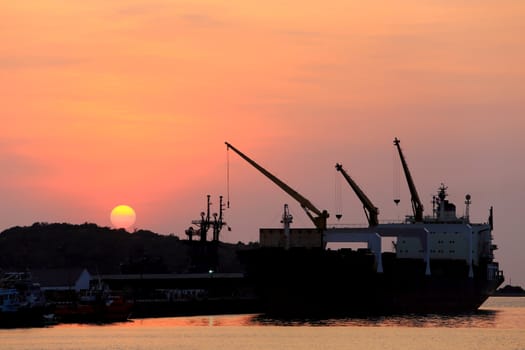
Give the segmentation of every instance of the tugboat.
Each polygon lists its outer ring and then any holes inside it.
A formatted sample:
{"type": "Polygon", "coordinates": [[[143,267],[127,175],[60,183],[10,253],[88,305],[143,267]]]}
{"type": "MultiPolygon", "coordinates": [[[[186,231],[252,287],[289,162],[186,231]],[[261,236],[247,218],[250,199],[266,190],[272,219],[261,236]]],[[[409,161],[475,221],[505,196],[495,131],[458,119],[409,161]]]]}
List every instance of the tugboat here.
{"type": "Polygon", "coordinates": [[[112,293],[109,289],[103,287],[101,282],[91,289],[77,294],[75,300],[70,300],[66,302],[60,302],[55,304],[54,309],[54,314],[58,322],[71,323],[102,323],[123,322],[129,319],[134,303],[123,296],[112,293]]]}
{"type": "Polygon", "coordinates": [[[246,277],[255,287],[265,314],[277,316],[339,316],[402,313],[442,313],[475,311],[505,281],[492,252],[498,247],[492,243],[493,212],[490,208],[488,223],[470,223],[469,210],[472,196],[466,195],[466,214],[462,217],[456,217],[456,206],[447,200],[447,187],[442,184],[433,200],[434,208],[432,216],[424,216],[422,204],[400,147],[400,141],[396,138],[393,143],[398,149],[410,192],[414,215],[408,216],[404,223],[379,223],[378,218],[379,211],[338,163],[335,168],[341,171],[362,203],[369,223],[368,227],[327,227],[327,210],[320,210],[304,197],[230,144],[226,145],[267,177],[298,202],[314,224],[316,228],[289,228],[290,218],[285,208],[283,218],[284,228],[260,228],[260,247],[239,252],[246,269],[246,277]],[[328,242],[359,242],[367,244],[367,249],[352,250],[348,248],[336,250],[326,249],[328,242]],[[393,237],[395,252],[382,252],[382,237],[393,237]]]}

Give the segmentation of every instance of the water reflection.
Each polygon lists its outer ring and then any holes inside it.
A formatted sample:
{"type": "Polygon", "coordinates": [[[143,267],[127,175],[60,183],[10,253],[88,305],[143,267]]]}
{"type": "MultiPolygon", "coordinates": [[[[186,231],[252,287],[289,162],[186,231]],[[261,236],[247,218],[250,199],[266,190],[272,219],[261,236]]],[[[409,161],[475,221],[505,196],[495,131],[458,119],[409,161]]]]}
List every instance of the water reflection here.
{"type": "Polygon", "coordinates": [[[385,328],[394,327],[417,328],[497,328],[514,329],[522,327],[525,322],[525,298],[491,298],[478,312],[462,314],[428,314],[424,315],[418,314],[379,316],[355,317],[300,318],[287,319],[270,317],[258,314],[198,316],[132,319],[127,322],[97,325],[98,324],[58,324],[48,325],[49,328],[76,328],[99,327],[111,329],[141,328],[160,329],[178,327],[238,327],[267,326],[328,327],[332,326],[341,327],[381,327],[385,328]]]}
{"type": "Polygon", "coordinates": [[[119,325],[126,327],[219,327],[231,326],[235,327],[244,326],[286,326],[328,327],[332,326],[339,327],[399,327],[442,328],[494,328],[502,325],[502,318],[499,310],[481,310],[474,313],[464,314],[424,314],[398,315],[367,317],[321,318],[274,318],[259,314],[249,315],[228,315],[181,317],[146,319],[135,319],[133,322],[119,325]]]}
{"type": "Polygon", "coordinates": [[[201,316],[178,317],[156,318],[133,319],[131,323],[126,324],[126,326],[133,327],[139,326],[142,327],[211,327],[234,326],[245,326],[258,325],[258,323],[252,321],[258,315],[247,314],[245,315],[223,315],[201,316]]]}
{"type": "Polygon", "coordinates": [[[495,310],[481,310],[474,313],[462,314],[426,314],[392,315],[388,316],[366,317],[325,318],[320,319],[310,318],[293,319],[277,318],[268,317],[263,315],[256,315],[251,318],[251,325],[296,326],[340,326],[363,327],[436,327],[463,328],[467,327],[482,328],[491,328],[495,327],[499,311],[495,310]]]}

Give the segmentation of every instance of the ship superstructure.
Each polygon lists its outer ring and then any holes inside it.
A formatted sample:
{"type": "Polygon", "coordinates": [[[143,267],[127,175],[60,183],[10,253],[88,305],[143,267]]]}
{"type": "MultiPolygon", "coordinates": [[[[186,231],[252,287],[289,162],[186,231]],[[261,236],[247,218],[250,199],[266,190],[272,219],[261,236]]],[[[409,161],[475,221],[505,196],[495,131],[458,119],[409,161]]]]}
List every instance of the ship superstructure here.
{"type": "MultiPolygon", "coordinates": [[[[493,251],[498,247],[492,243],[492,228],[490,222],[492,222],[492,208],[490,211],[489,218],[487,223],[471,223],[468,216],[460,217],[456,217],[455,205],[446,200],[446,187],[442,184],[438,192],[437,215],[430,217],[425,217],[421,223],[415,223],[411,225],[424,227],[428,231],[429,235],[430,259],[456,259],[470,261],[477,265],[481,259],[494,259],[493,251]]],[[[423,257],[424,250],[419,240],[412,237],[408,237],[397,242],[396,249],[397,255],[401,258],[405,258],[418,259],[423,257]]],[[[467,201],[470,202],[470,196],[467,194],[467,201]]]]}

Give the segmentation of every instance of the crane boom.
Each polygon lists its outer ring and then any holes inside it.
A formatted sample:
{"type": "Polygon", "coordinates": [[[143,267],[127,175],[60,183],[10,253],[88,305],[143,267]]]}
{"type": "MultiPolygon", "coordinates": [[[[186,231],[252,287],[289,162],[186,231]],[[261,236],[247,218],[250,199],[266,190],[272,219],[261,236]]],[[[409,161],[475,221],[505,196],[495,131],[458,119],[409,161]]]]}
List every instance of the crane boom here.
{"type": "Polygon", "coordinates": [[[400,147],[400,140],[396,137],[394,140],[394,144],[397,148],[401,161],[404,171],[407,182],[411,195],[411,201],[414,214],[414,220],[417,222],[423,222],[423,205],[420,199],[417,191],[412,177],[402,151],[400,147]]]}
{"type": "Polygon", "coordinates": [[[327,219],[329,216],[328,212],[325,210],[322,211],[315,207],[311,202],[289,186],[251,159],[243,153],[227,142],[225,142],[227,149],[231,149],[241,157],[267,177],[278,186],[298,202],[305,211],[308,216],[313,222],[316,227],[320,230],[325,230],[327,225],[327,219]],[[313,212],[316,216],[312,215],[313,212]]]}
{"type": "Polygon", "coordinates": [[[361,202],[362,202],[369,225],[370,226],[377,226],[379,222],[378,221],[378,217],[379,211],[377,207],[375,207],[371,201],[344,169],[341,164],[337,163],[335,167],[337,171],[341,172],[342,174],[356,194],[361,202]]]}

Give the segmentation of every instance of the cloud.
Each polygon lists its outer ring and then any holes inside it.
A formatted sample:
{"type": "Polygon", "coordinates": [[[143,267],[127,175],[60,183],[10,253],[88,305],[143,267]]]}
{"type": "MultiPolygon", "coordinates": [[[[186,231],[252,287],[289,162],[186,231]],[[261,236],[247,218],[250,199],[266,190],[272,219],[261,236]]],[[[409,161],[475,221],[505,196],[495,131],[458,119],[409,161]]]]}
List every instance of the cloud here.
{"type": "Polygon", "coordinates": [[[77,65],[81,63],[85,62],[85,60],[76,58],[71,58],[55,56],[2,56],[0,59],[0,69],[17,69],[36,68],[59,67],[77,65]]]}
{"type": "Polygon", "coordinates": [[[150,27],[155,28],[159,27],[168,28],[172,27],[176,22],[193,27],[213,27],[226,25],[225,21],[221,20],[217,14],[224,12],[223,10],[214,6],[206,6],[204,7],[195,5],[173,6],[161,2],[153,3],[134,4],[119,8],[113,13],[114,17],[121,18],[133,18],[138,21],[137,24],[144,29],[150,27]]]}
{"type": "Polygon", "coordinates": [[[27,156],[21,154],[13,150],[11,146],[6,142],[0,143],[0,169],[3,169],[0,173],[0,187],[10,188],[25,181],[24,179],[29,177],[34,178],[48,173],[50,169],[44,163],[27,156]]]}
{"type": "Polygon", "coordinates": [[[206,14],[198,13],[187,13],[179,16],[179,18],[189,24],[200,27],[210,27],[221,26],[225,24],[225,22],[218,19],[212,16],[206,14]]]}

